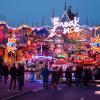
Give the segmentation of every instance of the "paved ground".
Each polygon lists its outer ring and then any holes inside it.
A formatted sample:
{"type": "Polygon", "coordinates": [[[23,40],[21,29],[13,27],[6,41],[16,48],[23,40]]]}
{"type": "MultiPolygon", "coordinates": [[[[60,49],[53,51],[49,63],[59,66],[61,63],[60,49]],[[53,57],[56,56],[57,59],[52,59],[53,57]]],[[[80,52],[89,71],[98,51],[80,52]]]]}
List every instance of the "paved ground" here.
{"type": "Polygon", "coordinates": [[[31,82],[25,81],[25,86],[23,91],[21,92],[15,91],[17,92],[10,91],[10,92],[8,91],[9,83],[6,85],[2,82],[0,82],[0,100],[100,100],[100,87],[95,87],[97,86],[91,87],[86,87],[82,86],[78,87],[74,86],[70,87],[69,86],[65,86],[65,85],[64,83],[61,87],[60,85],[60,89],[56,90],[51,89],[53,90],[48,89],[50,90],[43,90],[42,88],[42,84],[38,82],[31,82]],[[99,95],[94,93],[97,91],[99,91],[99,95]],[[16,94],[17,96],[11,99],[9,97],[15,96],[16,94]],[[31,91],[32,92],[27,92],[27,91],[31,91]],[[24,94],[21,94],[23,92],[24,94]],[[21,95],[19,95],[20,93],[21,95]]]}
{"type": "Polygon", "coordinates": [[[78,87],[74,86],[70,88],[71,87],[65,86],[63,86],[61,90],[41,90],[37,92],[30,93],[16,98],[12,100],[100,100],[100,95],[96,95],[95,92],[95,91],[100,90],[100,88],[94,87],[85,87],[81,86],[83,87],[78,87]]]}
{"type": "Polygon", "coordinates": [[[4,100],[10,97],[14,96],[18,94],[18,95],[26,92],[27,93],[29,91],[33,91],[31,90],[35,91],[40,90],[42,88],[42,84],[37,82],[33,82],[25,81],[25,85],[23,89],[23,91],[19,92],[18,89],[18,84],[17,87],[16,92],[12,91],[8,91],[9,85],[9,81],[8,84],[4,84],[3,82],[0,82],[0,100],[4,100]]]}

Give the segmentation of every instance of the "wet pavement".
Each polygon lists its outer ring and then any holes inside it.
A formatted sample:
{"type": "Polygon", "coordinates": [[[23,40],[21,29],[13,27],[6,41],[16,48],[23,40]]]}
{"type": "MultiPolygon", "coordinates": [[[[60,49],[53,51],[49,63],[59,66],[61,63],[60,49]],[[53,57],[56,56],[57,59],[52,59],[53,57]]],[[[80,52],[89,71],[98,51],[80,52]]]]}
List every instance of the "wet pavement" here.
{"type": "Polygon", "coordinates": [[[18,87],[16,90],[17,90],[16,92],[10,91],[8,91],[9,83],[5,85],[3,82],[0,82],[0,100],[100,100],[100,83],[99,83],[95,86],[87,87],[89,86],[80,86],[76,87],[74,83],[72,87],[67,86],[64,84],[60,84],[58,89],[54,90],[55,89],[43,89],[42,87],[42,83],[38,82],[33,82],[25,81],[25,85],[23,91],[21,92],[18,91],[18,87]],[[20,94],[22,95],[19,95],[20,94]]]}
{"type": "Polygon", "coordinates": [[[100,100],[100,93],[99,95],[94,93],[96,92],[94,91],[100,91],[100,88],[96,87],[83,87],[85,86],[75,87],[77,86],[70,87],[63,85],[60,89],[54,90],[49,90],[51,89],[47,90],[42,90],[35,92],[30,93],[25,95],[23,95],[12,100],[100,100]]]}
{"type": "Polygon", "coordinates": [[[10,90],[12,91],[8,91],[9,86],[9,82],[6,84],[3,83],[5,82],[0,82],[0,100],[4,100],[8,98],[16,95],[19,94],[19,95],[23,93],[23,94],[31,91],[36,91],[42,89],[42,84],[38,82],[35,82],[25,81],[25,85],[23,89],[24,90],[20,92],[19,90],[18,92],[18,84],[16,87],[16,91],[10,90]]]}

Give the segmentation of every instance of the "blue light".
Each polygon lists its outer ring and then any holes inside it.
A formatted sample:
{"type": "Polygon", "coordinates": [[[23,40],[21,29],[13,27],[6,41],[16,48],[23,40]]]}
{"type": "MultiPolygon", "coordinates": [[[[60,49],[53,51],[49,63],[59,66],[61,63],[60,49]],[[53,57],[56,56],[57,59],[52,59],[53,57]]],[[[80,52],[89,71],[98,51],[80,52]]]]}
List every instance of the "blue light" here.
{"type": "Polygon", "coordinates": [[[8,44],[7,42],[7,46],[13,47],[17,45],[14,43],[9,42],[8,44]]]}

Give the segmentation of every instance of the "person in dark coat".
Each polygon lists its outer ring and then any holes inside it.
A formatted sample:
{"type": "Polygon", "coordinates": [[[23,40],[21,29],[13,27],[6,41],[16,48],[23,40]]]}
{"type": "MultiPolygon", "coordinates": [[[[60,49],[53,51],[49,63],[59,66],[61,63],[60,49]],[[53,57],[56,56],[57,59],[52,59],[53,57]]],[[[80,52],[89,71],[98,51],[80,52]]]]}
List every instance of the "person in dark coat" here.
{"type": "Polygon", "coordinates": [[[14,63],[12,67],[10,69],[10,74],[11,78],[9,90],[11,90],[13,84],[14,84],[13,89],[14,91],[16,89],[16,85],[17,73],[17,69],[15,63],[14,63]]]}
{"type": "Polygon", "coordinates": [[[59,77],[60,79],[63,78],[63,67],[61,66],[58,71],[59,73],[59,77]]]}
{"type": "Polygon", "coordinates": [[[22,87],[24,86],[24,65],[19,63],[18,66],[18,72],[17,73],[18,79],[19,91],[22,91],[22,87]]]}
{"type": "Polygon", "coordinates": [[[58,81],[59,85],[59,89],[61,89],[63,80],[63,67],[61,66],[58,71],[58,75],[59,79],[58,81]]]}
{"type": "Polygon", "coordinates": [[[83,68],[80,66],[76,66],[76,70],[74,72],[75,76],[75,80],[76,86],[82,85],[81,84],[82,78],[83,68]]]}
{"type": "Polygon", "coordinates": [[[51,88],[56,89],[57,89],[58,83],[60,79],[60,75],[59,72],[58,67],[57,65],[54,69],[53,67],[53,71],[51,72],[52,76],[51,83],[51,88]]]}
{"type": "Polygon", "coordinates": [[[48,88],[48,84],[49,72],[47,64],[44,69],[43,69],[41,73],[43,81],[43,86],[44,88],[48,88]]]}
{"type": "Polygon", "coordinates": [[[67,85],[69,85],[71,88],[72,78],[72,71],[70,67],[68,67],[65,72],[65,76],[67,85]]]}
{"type": "Polygon", "coordinates": [[[9,72],[9,71],[8,67],[5,63],[3,67],[3,73],[2,71],[4,78],[4,83],[7,84],[7,83],[9,72]]]}
{"type": "Polygon", "coordinates": [[[88,68],[85,68],[84,70],[83,83],[84,86],[88,86],[89,80],[89,72],[88,68]]]}

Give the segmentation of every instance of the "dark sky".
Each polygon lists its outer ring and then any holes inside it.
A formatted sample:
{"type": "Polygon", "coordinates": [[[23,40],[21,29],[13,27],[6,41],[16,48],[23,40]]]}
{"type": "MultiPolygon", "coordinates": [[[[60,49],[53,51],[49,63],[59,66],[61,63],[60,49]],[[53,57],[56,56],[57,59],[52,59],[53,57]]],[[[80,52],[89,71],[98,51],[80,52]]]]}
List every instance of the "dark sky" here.
{"type": "MultiPolygon", "coordinates": [[[[37,24],[41,25],[41,21],[44,16],[45,22],[46,25],[50,25],[51,22],[50,19],[53,7],[55,10],[56,17],[57,16],[61,17],[64,11],[64,6],[65,0],[0,0],[0,16],[3,15],[5,15],[6,21],[11,25],[15,24],[17,25],[22,22],[22,18],[25,24],[26,23],[30,25],[31,25],[33,22],[35,26],[36,22],[37,24]]],[[[67,0],[67,8],[69,5],[73,5],[72,6],[73,11],[76,11],[78,7],[79,11],[80,23],[83,24],[87,23],[86,22],[86,18],[88,17],[89,23],[90,25],[98,23],[96,24],[99,24],[100,22],[100,0],[67,0]]]]}

